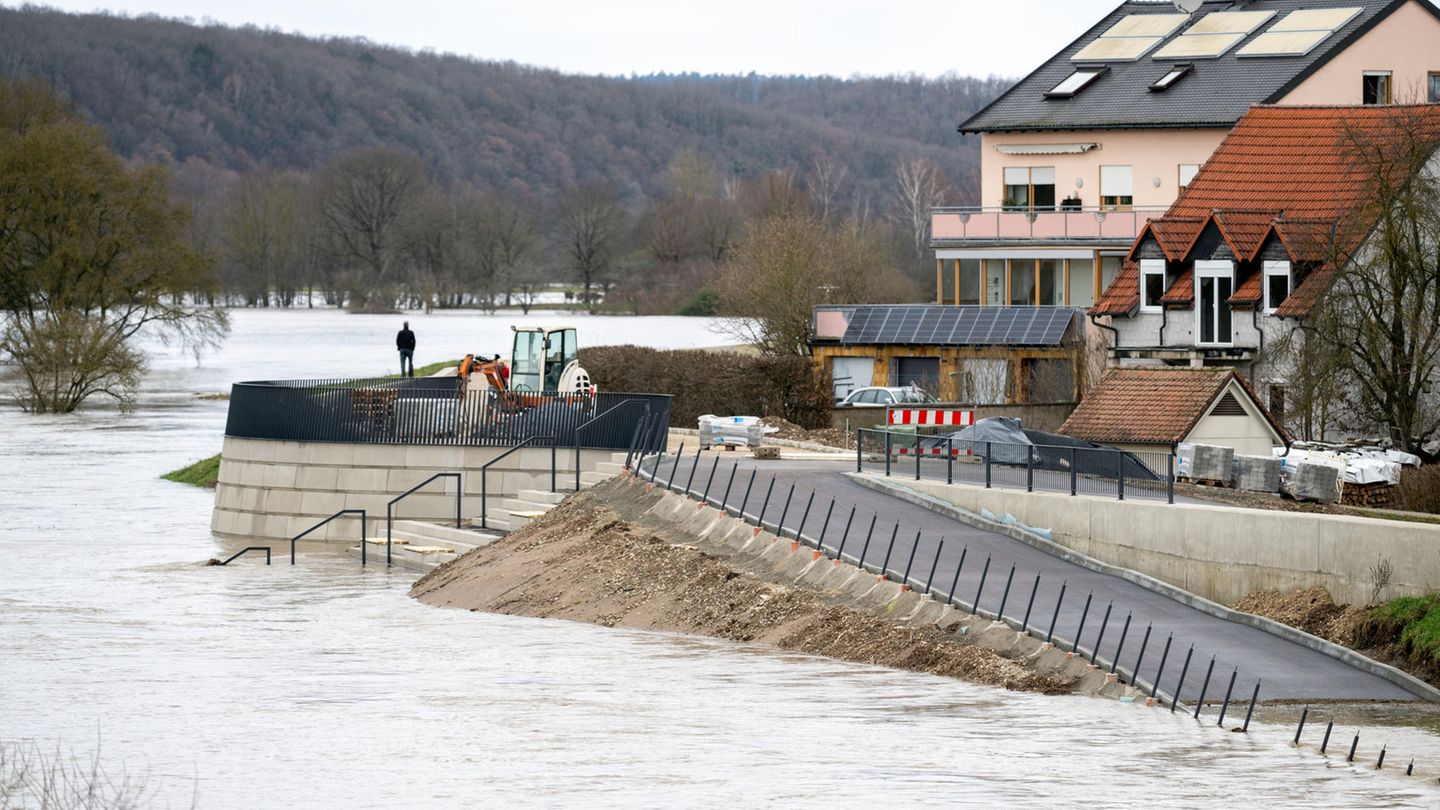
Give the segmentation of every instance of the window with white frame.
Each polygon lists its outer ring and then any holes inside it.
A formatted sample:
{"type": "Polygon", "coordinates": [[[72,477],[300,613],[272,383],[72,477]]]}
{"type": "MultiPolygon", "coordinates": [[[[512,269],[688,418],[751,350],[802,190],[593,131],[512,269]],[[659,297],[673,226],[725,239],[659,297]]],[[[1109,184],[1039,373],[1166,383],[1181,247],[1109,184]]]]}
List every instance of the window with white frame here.
{"type": "Polygon", "coordinates": [[[1141,295],[1140,312],[1160,313],[1163,308],[1162,298],[1165,293],[1165,261],[1156,259],[1145,259],[1140,262],[1140,289],[1141,295]]]}
{"type": "Polygon", "coordinates": [[[1234,266],[1232,262],[1220,260],[1195,261],[1196,308],[1196,325],[1197,343],[1201,345],[1229,345],[1233,344],[1232,313],[1229,298],[1234,294],[1234,266]]]}
{"type": "Polygon", "coordinates": [[[1100,195],[1102,207],[1128,209],[1133,205],[1133,167],[1128,166],[1100,166],[1100,195]]]}
{"type": "Polygon", "coordinates": [[[1289,262],[1283,261],[1265,261],[1264,266],[1264,290],[1265,294],[1264,311],[1268,314],[1272,314],[1284,301],[1289,295],[1292,289],[1291,266],[1289,262]]]}
{"type": "Polygon", "coordinates": [[[1005,189],[1004,206],[1007,210],[1054,210],[1056,197],[1055,167],[1006,167],[1003,172],[1005,189]]]}

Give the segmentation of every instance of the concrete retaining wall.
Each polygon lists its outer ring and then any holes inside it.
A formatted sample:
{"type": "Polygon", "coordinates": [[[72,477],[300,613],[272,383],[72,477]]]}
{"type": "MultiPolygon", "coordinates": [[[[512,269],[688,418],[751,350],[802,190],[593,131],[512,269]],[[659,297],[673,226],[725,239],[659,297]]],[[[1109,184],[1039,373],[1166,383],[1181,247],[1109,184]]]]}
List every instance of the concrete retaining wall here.
{"type": "Polygon", "coordinates": [[[983,509],[999,515],[1008,513],[1029,526],[1050,529],[1058,544],[1106,563],[1134,570],[1216,602],[1229,605],[1254,590],[1287,590],[1323,586],[1338,603],[1363,604],[1370,602],[1373,586],[1369,568],[1382,558],[1393,563],[1392,579],[1380,599],[1440,592],[1440,526],[1343,516],[1099,498],[895,479],[898,484],[975,513],[983,509]]]}
{"type": "MultiPolygon", "coordinates": [[[[339,510],[365,508],[382,533],[387,501],[436,473],[455,471],[463,473],[462,518],[478,518],[481,510],[481,466],[503,453],[508,448],[482,447],[447,447],[278,441],[225,437],[211,526],[212,531],[221,535],[286,540],[339,510]]],[[[521,489],[550,489],[550,449],[526,447],[490,468],[487,491],[492,508],[521,489]]],[[[455,481],[446,479],[434,482],[397,505],[399,517],[435,520],[455,518],[455,481]]],[[[359,537],[354,520],[337,520],[306,538],[353,541],[359,537]]],[[[560,448],[556,456],[560,488],[574,488],[574,449],[560,448]]],[[[581,470],[593,470],[598,462],[611,460],[612,451],[582,450],[581,470]]]]}

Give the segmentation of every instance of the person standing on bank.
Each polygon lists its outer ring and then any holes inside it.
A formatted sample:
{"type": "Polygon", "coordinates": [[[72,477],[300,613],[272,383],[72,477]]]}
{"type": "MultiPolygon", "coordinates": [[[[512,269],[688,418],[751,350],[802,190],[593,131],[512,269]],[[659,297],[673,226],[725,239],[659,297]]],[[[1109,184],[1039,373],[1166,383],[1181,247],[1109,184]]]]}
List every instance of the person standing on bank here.
{"type": "Polygon", "coordinates": [[[400,355],[401,376],[414,377],[413,357],[416,341],[414,333],[410,330],[408,321],[406,321],[396,337],[396,345],[400,355]]]}

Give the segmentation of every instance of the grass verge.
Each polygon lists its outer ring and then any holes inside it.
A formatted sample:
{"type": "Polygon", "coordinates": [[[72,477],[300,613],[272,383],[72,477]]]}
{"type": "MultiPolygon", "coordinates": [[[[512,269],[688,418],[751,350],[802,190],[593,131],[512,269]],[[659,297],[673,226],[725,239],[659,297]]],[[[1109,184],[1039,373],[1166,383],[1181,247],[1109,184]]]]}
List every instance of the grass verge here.
{"type": "Polygon", "coordinates": [[[160,476],[166,480],[204,488],[213,488],[217,485],[221,456],[217,454],[160,476]]]}
{"type": "Polygon", "coordinates": [[[1419,667],[1440,668],[1440,594],[1422,597],[1401,597],[1378,605],[1369,611],[1360,627],[1361,640],[1373,644],[1392,644],[1399,648],[1397,652],[1419,667]]]}

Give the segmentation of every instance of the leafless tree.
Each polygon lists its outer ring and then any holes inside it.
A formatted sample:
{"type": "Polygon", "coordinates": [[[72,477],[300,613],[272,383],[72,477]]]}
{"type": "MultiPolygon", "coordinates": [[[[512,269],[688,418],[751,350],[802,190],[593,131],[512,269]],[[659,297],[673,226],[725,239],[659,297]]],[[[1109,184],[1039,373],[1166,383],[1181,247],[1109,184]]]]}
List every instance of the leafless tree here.
{"type": "Polygon", "coordinates": [[[387,309],[393,305],[393,295],[387,301],[383,297],[386,288],[394,285],[401,242],[398,225],[402,216],[422,192],[425,182],[425,174],[419,158],[412,153],[390,149],[375,149],[350,153],[335,160],[324,170],[321,183],[320,209],[335,258],[354,271],[351,307],[358,310],[387,309]]]}
{"type": "Polygon", "coordinates": [[[582,285],[584,304],[593,308],[592,289],[598,285],[603,287],[613,267],[626,224],[625,212],[613,194],[601,186],[585,185],[573,189],[564,196],[558,207],[555,222],[559,246],[582,285]]]}
{"type": "Polygon", "coordinates": [[[848,178],[849,170],[848,166],[827,153],[821,152],[814,157],[810,174],[806,177],[806,187],[822,221],[828,223],[838,206],[841,192],[848,178]]]}
{"type": "Polygon", "coordinates": [[[891,216],[912,238],[912,246],[917,260],[924,259],[927,251],[931,209],[944,204],[947,183],[936,165],[928,158],[914,157],[901,160],[897,168],[892,196],[893,202],[891,216]]]}

